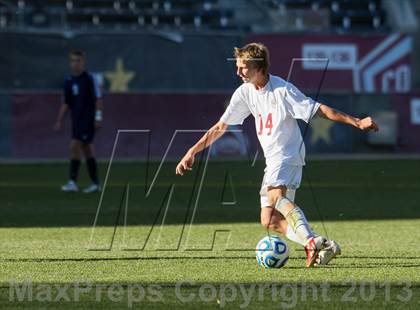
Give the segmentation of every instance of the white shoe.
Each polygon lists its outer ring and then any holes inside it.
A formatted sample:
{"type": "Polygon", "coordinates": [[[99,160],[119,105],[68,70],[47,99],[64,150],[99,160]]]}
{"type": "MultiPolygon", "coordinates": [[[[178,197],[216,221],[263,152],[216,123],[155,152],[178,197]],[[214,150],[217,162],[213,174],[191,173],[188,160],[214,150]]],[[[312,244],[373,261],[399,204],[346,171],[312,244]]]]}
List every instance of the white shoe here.
{"type": "Polygon", "coordinates": [[[341,254],[341,249],[339,245],[336,241],[332,240],[327,240],[326,243],[326,247],[320,251],[318,256],[315,261],[315,266],[324,266],[328,264],[334,257],[341,254]]]}
{"type": "Polygon", "coordinates": [[[101,189],[99,185],[94,183],[92,183],[92,184],[83,190],[83,193],[89,194],[90,193],[100,192],[101,189]]]}
{"type": "Polygon", "coordinates": [[[77,185],[73,180],[69,180],[68,183],[62,186],[61,189],[64,192],[78,192],[78,190],[79,190],[77,185]]]}

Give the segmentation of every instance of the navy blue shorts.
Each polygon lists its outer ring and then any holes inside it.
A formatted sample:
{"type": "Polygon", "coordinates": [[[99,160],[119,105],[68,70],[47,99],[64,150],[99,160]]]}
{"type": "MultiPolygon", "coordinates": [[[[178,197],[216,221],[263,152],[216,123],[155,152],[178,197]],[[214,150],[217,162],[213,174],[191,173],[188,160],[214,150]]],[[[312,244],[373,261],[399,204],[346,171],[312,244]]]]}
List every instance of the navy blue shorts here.
{"type": "Polygon", "coordinates": [[[88,143],[89,144],[93,142],[95,134],[95,130],[94,129],[86,130],[78,130],[74,128],[73,127],[72,134],[72,139],[75,139],[80,141],[84,143],[88,143]]]}

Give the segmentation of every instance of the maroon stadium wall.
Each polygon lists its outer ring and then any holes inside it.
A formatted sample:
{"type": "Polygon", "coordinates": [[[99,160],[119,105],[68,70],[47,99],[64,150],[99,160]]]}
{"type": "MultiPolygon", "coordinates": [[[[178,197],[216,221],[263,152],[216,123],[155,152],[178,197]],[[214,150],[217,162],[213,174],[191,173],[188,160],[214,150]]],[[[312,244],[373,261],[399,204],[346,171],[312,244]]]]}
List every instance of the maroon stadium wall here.
{"type": "MultiPolygon", "coordinates": [[[[154,94],[135,93],[131,94],[106,94],[104,98],[105,106],[103,128],[98,131],[95,143],[98,155],[102,158],[110,158],[116,139],[117,132],[121,130],[116,149],[116,156],[127,158],[161,158],[169,147],[168,158],[179,158],[202,134],[201,130],[206,130],[219,119],[230,96],[226,93],[209,94],[154,94]]],[[[0,158],[27,159],[38,159],[67,158],[70,138],[70,124],[69,119],[61,132],[54,132],[53,127],[61,100],[61,94],[57,92],[49,93],[24,93],[11,93],[10,100],[9,116],[2,114],[2,119],[8,119],[7,125],[2,130],[2,147],[0,151],[0,158]]],[[[361,116],[374,114],[383,111],[392,111],[398,115],[398,143],[391,149],[387,147],[386,151],[397,152],[405,152],[420,151],[420,95],[409,94],[389,96],[355,96],[327,95],[320,98],[320,102],[326,102],[341,110],[361,116]]],[[[383,149],[370,145],[366,134],[348,126],[331,123],[326,127],[314,122],[305,134],[305,142],[308,153],[342,153],[384,151],[383,149]]],[[[249,116],[243,127],[231,127],[230,130],[242,130],[242,132],[231,132],[218,141],[212,150],[213,154],[232,155],[252,158],[259,147],[255,132],[253,118],[249,116]]],[[[306,124],[301,122],[301,128],[304,133],[306,124]]]]}
{"type": "Polygon", "coordinates": [[[319,89],[325,68],[327,69],[321,88],[322,92],[369,93],[408,93],[411,89],[411,57],[413,41],[412,37],[404,34],[393,33],[388,35],[378,34],[361,35],[351,34],[342,35],[332,34],[321,34],[317,35],[307,34],[277,34],[251,35],[246,38],[246,42],[262,42],[268,46],[271,56],[271,72],[288,79],[293,83],[305,91],[315,92],[319,89]]]}
{"type": "MultiPolygon", "coordinates": [[[[104,98],[105,103],[103,127],[97,132],[95,144],[99,157],[110,158],[118,130],[123,130],[120,134],[117,149],[117,156],[133,158],[151,156],[157,158],[162,156],[170,144],[176,130],[180,130],[171,145],[170,156],[180,157],[190,145],[203,133],[198,130],[205,130],[212,126],[220,117],[223,112],[225,104],[230,96],[226,94],[158,94],[109,94],[104,98]]],[[[71,133],[69,119],[61,132],[54,132],[53,127],[61,100],[61,95],[57,93],[34,94],[28,93],[17,93],[12,95],[10,146],[10,158],[66,158],[68,154],[68,147],[71,133]]],[[[252,129],[252,122],[247,122],[245,130],[252,129]]]]}

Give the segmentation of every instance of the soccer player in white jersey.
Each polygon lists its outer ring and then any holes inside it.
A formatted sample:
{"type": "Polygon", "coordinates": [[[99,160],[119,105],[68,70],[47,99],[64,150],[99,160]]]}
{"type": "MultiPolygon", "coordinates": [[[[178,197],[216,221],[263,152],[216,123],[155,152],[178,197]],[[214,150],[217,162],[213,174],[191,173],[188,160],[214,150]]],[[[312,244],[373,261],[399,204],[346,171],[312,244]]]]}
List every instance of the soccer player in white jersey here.
{"type": "Polygon", "coordinates": [[[223,135],[229,125],[240,125],[251,113],[255,119],[257,135],[263,150],[266,161],[265,173],[260,191],[261,213],[261,224],[269,229],[285,234],[289,239],[303,245],[307,255],[306,266],[325,265],[341,251],[339,246],[334,240],[328,240],[312,231],[302,210],[294,202],[295,191],[300,185],[305,154],[305,150],[302,137],[296,119],[301,119],[308,123],[316,115],[330,120],[347,124],[365,131],[377,131],[378,127],[370,116],[360,120],[323,104],[319,103],[301,93],[295,86],[279,77],[269,74],[269,51],[263,44],[251,43],[241,48],[235,48],[237,75],[242,79],[243,83],[234,93],[226,110],[218,122],[206,132],[200,140],[189,149],[176,168],[176,174],[182,175],[187,170],[191,170],[193,165],[196,154],[210,145],[223,135]]]}

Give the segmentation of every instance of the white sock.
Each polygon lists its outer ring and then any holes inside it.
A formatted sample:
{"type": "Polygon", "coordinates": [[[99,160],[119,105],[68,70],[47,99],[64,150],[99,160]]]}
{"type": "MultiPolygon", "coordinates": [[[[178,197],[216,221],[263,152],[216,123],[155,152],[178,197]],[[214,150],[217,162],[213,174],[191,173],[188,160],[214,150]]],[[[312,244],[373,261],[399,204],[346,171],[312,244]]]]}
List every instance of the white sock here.
{"type": "Polygon", "coordinates": [[[286,236],[288,239],[301,245],[304,246],[306,245],[306,242],[304,243],[298,238],[291,225],[288,225],[287,228],[286,236]]]}
{"type": "MultiPolygon", "coordinates": [[[[306,242],[304,243],[301,241],[293,230],[294,229],[290,226],[292,225],[288,225],[287,227],[286,236],[288,239],[292,241],[302,245],[305,246],[306,244],[306,242]]],[[[313,231],[313,236],[316,237],[320,235],[313,231]]]]}
{"type": "Polygon", "coordinates": [[[298,239],[299,239],[300,243],[306,243],[310,238],[314,236],[314,235],[302,210],[292,202],[286,198],[284,198],[277,202],[275,207],[285,218],[295,234],[298,239]],[[290,202],[293,206],[292,210],[287,209],[287,205],[290,205],[290,202]]]}
{"type": "MultiPolygon", "coordinates": [[[[302,245],[305,246],[308,239],[313,236],[317,236],[317,234],[310,229],[308,222],[303,212],[296,204],[295,207],[298,208],[291,213],[297,213],[297,219],[295,215],[293,220],[298,220],[300,222],[295,232],[292,225],[288,224],[287,228],[286,237],[290,240],[302,245]]],[[[286,193],[286,197],[293,203],[294,203],[296,192],[296,190],[291,189],[287,189],[286,193]]]]}

